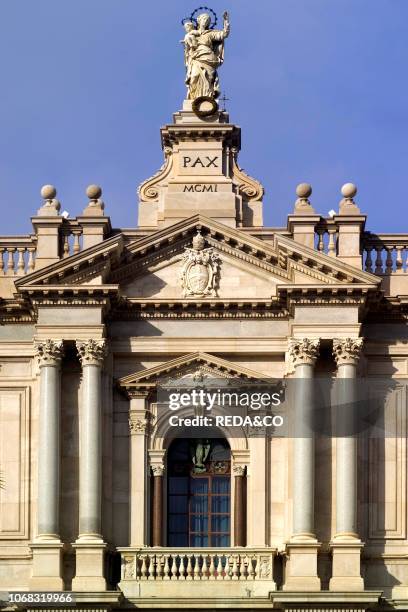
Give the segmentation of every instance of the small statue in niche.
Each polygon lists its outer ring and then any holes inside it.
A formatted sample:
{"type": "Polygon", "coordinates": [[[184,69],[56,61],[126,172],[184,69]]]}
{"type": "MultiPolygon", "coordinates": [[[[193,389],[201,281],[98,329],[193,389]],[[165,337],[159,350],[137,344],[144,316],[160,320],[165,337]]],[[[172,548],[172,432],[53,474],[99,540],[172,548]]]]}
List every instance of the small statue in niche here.
{"type": "Polygon", "coordinates": [[[208,457],[210,449],[210,444],[208,440],[199,439],[196,444],[194,451],[193,449],[192,459],[194,466],[193,473],[204,473],[206,470],[205,462],[208,457]]]}

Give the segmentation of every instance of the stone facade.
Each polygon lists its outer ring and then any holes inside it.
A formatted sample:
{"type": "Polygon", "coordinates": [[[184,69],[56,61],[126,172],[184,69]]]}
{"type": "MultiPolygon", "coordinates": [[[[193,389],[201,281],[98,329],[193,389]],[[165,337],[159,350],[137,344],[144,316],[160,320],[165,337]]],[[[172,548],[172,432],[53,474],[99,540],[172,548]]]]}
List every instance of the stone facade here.
{"type": "Polygon", "coordinates": [[[338,214],[325,219],[312,208],[310,185],[299,185],[294,210],[283,229],[262,226],[263,186],[239,167],[240,131],[224,111],[200,118],[187,100],[172,122],[161,130],[164,155],[163,167],[139,187],[139,225],[136,229],[113,231],[97,185],[88,187],[89,204],[78,218],[62,218],[54,187],[42,188],[43,203],[33,221],[32,235],[0,237],[0,468],[5,485],[0,492],[0,591],[75,591],[78,609],[156,608],[334,610],[408,609],[406,437],[408,354],[406,323],[408,234],[377,235],[365,230],[366,216],[357,208],[355,185],[344,185],[338,214]],[[231,451],[231,546],[222,549],[176,548],[167,545],[167,439],[158,417],[156,390],[162,379],[205,376],[251,381],[264,378],[295,379],[302,392],[295,401],[296,414],[307,421],[314,407],[309,385],[315,376],[395,382],[393,395],[380,406],[392,434],[369,440],[356,436],[258,437],[225,435],[231,451]]]}

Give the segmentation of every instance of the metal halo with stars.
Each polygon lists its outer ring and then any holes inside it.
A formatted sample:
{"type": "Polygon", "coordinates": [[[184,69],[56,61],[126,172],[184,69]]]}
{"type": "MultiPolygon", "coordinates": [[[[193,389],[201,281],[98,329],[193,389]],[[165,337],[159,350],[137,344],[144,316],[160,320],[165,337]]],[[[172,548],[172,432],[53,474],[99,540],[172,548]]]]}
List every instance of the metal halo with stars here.
{"type": "Polygon", "coordinates": [[[195,16],[198,12],[203,11],[211,13],[213,20],[210,22],[209,29],[214,29],[217,23],[217,16],[215,12],[211,8],[204,6],[200,6],[202,7],[199,7],[193,11],[190,17],[190,20],[196,23],[197,23],[196,17],[195,16]]]}

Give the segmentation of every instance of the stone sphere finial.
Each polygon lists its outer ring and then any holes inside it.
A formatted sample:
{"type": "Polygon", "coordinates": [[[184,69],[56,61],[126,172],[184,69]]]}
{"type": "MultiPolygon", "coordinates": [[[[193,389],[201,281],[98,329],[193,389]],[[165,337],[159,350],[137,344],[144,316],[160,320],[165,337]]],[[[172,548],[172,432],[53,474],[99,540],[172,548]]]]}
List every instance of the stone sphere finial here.
{"type": "Polygon", "coordinates": [[[340,202],[339,209],[339,215],[355,215],[360,214],[360,210],[353,199],[357,192],[357,188],[355,184],[351,183],[347,183],[342,186],[341,191],[343,197],[340,202]]]}
{"type": "Polygon", "coordinates": [[[357,192],[357,188],[355,184],[351,183],[347,183],[342,186],[341,191],[341,192],[344,197],[344,198],[351,199],[355,196],[357,192]]]}
{"type": "Polygon", "coordinates": [[[83,212],[83,215],[88,216],[104,216],[104,212],[105,205],[101,198],[102,193],[102,189],[99,185],[91,184],[86,189],[86,194],[89,200],[89,201],[83,212]]]}
{"type": "Polygon", "coordinates": [[[44,200],[51,200],[55,198],[57,193],[56,189],[53,185],[47,184],[42,187],[40,192],[41,196],[44,200]]]}
{"type": "Polygon", "coordinates": [[[312,193],[312,188],[310,184],[306,183],[300,183],[296,188],[296,194],[298,197],[295,203],[294,213],[300,215],[307,215],[314,214],[315,212],[310,202],[309,198],[312,193]]]}
{"type": "Polygon", "coordinates": [[[296,188],[296,195],[300,198],[304,199],[305,198],[309,198],[312,193],[312,187],[310,184],[306,183],[300,183],[296,188]]]}
{"type": "Polygon", "coordinates": [[[40,194],[44,201],[41,207],[36,213],[40,216],[57,216],[61,207],[60,203],[56,197],[57,192],[56,188],[52,185],[46,184],[41,189],[40,194]]]}
{"type": "Polygon", "coordinates": [[[86,193],[87,197],[91,200],[96,200],[100,198],[102,194],[102,188],[99,186],[95,184],[90,184],[86,189],[86,193]]]}

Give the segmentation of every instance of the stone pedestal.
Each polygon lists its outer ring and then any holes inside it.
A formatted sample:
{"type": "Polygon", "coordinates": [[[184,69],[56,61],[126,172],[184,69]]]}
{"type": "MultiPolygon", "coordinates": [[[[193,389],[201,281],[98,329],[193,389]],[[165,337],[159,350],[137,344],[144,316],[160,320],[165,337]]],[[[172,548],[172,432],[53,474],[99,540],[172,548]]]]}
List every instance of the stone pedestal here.
{"type": "Polygon", "coordinates": [[[357,540],[348,542],[342,541],[338,538],[331,543],[332,557],[332,576],[329,587],[331,591],[364,591],[364,582],[360,574],[360,565],[361,551],[363,544],[357,540]]]}
{"type": "Polygon", "coordinates": [[[321,587],[321,581],[317,574],[317,556],[320,545],[317,541],[305,541],[294,542],[288,543],[286,548],[288,556],[286,561],[285,570],[285,578],[283,590],[288,591],[306,591],[308,592],[319,591],[321,587]]]}
{"type": "Polygon", "coordinates": [[[106,546],[104,543],[84,542],[74,544],[73,547],[76,552],[76,575],[72,582],[72,591],[105,591],[107,586],[104,576],[105,572],[104,566],[106,546]]]}
{"type": "Polygon", "coordinates": [[[63,544],[59,542],[45,541],[41,543],[39,540],[31,544],[33,557],[32,566],[32,576],[29,582],[29,587],[31,591],[60,591],[64,589],[64,585],[62,577],[62,552],[63,544]]]}

